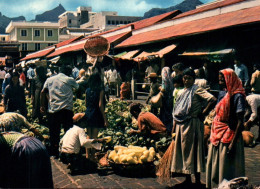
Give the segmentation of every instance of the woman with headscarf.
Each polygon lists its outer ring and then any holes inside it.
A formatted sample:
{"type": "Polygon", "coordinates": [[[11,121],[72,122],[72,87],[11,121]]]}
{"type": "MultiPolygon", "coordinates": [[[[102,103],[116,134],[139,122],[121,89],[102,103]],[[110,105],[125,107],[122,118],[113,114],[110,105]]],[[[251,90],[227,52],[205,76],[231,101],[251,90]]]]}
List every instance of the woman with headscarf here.
{"type": "Polygon", "coordinates": [[[194,71],[190,69],[186,69],[183,73],[183,80],[184,88],[180,94],[175,104],[173,113],[174,127],[176,132],[176,136],[172,164],[171,168],[171,172],[175,173],[179,173],[186,174],[186,179],[183,184],[191,185],[191,174],[195,174],[195,179],[197,184],[200,184],[200,173],[205,171],[205,164],[204,147],[203,140],[204,126],[200,118],[201,114],[205,115],[209,112],[211,107],[216,102],[216,98],[205,90],[201,88],[194,84],[195,79],[195,75],[194,71]],[[207,106],[202,112],[202,104],[207,100],[207,106]]]}
{"type": "Polygon", "coordinates": [[[242,85],[241,81],[232,69],[225,69],[220,71],[219,76],[219,84],[224,90],[219,93],[218,99],[218,103],[215,108],[216,114],[211,129],[210,143],[209,147],[207,164],[206,179],[206,184],[207,188],[212,188],[218,187],[218,184],[222,182],[223,178],[228,180],[245,175],[245,169],[244,148],[242,136],[243,120],[245,108],[245,91],[242,85]]]}
{"type": "Polygon", "coordinates": [[[164,67],[162,70],[161,74],[162,78],[162,87],[161,91],[163,92],[162,105],[162,106],[160,109],[160,113],[159,117],[162,122],[163,122],[167,129],[167,132],[170,133],[172,129],[173,125],[172,113],[173,109],[173,98],[172,93],[173,95],[173,85],[171,75],[171,71],[169,67],[164,67]]]}
{"type": "Polygon", "coordinates": [[[5,111],[8,112],[13,112],[17,111],[25,117],[27,117],[26,101],[25,96],[24,88],[19,84],[19,74],[16,72],[14,72],[11,76],[10,84],[6,87],[5,91],[4,100],[5,111]]]}

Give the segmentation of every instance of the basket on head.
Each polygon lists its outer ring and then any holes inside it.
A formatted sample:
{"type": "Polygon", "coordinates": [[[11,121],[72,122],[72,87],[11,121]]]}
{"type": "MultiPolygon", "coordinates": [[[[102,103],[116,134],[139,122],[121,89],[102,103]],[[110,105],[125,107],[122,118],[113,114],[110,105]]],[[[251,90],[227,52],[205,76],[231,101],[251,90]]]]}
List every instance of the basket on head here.
{"type": "Polygon", "coordinates": [[[89,55],[94,57],[99,56],[103,56],[107,54],[108,54],[109,48],[110,48],[110,44],[106,38],[99,36],[94,36],[96,37],[91,37],[87,39],[84,45],[84,51],[89,55]]]}

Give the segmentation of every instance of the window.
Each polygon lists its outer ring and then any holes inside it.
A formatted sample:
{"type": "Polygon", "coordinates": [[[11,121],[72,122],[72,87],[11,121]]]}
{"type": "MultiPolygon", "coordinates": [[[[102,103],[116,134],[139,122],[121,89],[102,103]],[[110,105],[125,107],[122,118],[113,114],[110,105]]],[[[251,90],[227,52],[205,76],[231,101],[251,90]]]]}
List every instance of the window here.
{"type": "Polygon", "coordinates": [[[22,43],[22,51],[26,51],[27,49],[27,43],[22,43]]]}
{"type": "Polygon", "coordinates": [[[21,36],[27,36],[27,30],[21,30],[21,36]]]}
{"type": "Polygon", "coordinates": [[[127,24],[127,21],[124,21],[124,24],[127,24]]]}
{"type": "Polygon", "coordinates": [[[36,51],[40,50],[40,43],[35,43],[35,49],[36,51]]]}
{"type": "Polygon", "coordinates": [[[131,23],[131,21],[128,21],[128,23],[131,23]]]}
{"type": "Polygon", "coordinates": [[[71,24],[71,19],[69,19],[69,24],[71,24]]]}
{"type": "Polygon", "coordinates": [[[40,30],[35,30],[34,32],[34,36],[40,36],[40,30]]]}
{"type": "Polygon", "coordinates": [[[108,19],[107,24],[110,25],[111,23],[110,19],[109,21],[108,19]]]}
{"type": "Polygon", "coordinates": [[[120,21],[120,24],[123,24],[123,21],[120,21]]]}
{"type": "Polygon", "coordinates": [[[1,37],[1,41],[5,41],[5,37],[1,37]]]}
{"type": "Polygon", "coordinates": [[[115,21],[112,21],[112,25],[115,25],[115,21]]]}
{"type": "Polygon", "coordinates": [[[119,21],[116,21],[116,25],[120,24],[119,23],[119,21]]]}
{"type": "Polygon", "coordinates": [[[48,37],[54,36],[53,35],[53,34],[52,30],[48,30],[48,37]]]}
{"type": "Polygon", "coordinates": [[[48,46],[52,46],[54,44],[52,43],[48,43],[48,46]]]}

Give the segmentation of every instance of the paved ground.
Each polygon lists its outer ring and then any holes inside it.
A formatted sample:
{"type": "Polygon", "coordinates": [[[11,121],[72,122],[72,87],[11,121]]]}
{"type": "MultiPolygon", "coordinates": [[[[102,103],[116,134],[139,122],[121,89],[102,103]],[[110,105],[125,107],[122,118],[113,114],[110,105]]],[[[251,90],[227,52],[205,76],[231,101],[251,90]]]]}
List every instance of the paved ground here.
{"type": "MultiPolygon", "coordinates": [[[[156,178],[151,176],[143,178],[135,178],[120,176],[114,173],[112,169],[102,172],[86,173],[79,175],[72,176],[68,174],[68,170],[64,164],[59,161],[55,159],[51,159],[52,164],[53,176],[54,184],[55,188],[167,188],[167,184],[161,184],[156,181],[156,178]]],[[[247,176],[249,180],[249,184],[256,186],[260,186],[260,144],[253,147],[245,147],[246,176],[247,176]]],[[[172,179],[172,185],[178,186],[178,184],[184,181],[184,177],[176,177],[172,179]]],[[[257,134],[258,127],[256,126],[252,128],[253,133],[255,133],[257,138],[257,134]]],[[[202,174],[201,181],[205,183],[205,174],[202,174]]],[[[205,187],[203,184],[201,188],[205,187]]]]}

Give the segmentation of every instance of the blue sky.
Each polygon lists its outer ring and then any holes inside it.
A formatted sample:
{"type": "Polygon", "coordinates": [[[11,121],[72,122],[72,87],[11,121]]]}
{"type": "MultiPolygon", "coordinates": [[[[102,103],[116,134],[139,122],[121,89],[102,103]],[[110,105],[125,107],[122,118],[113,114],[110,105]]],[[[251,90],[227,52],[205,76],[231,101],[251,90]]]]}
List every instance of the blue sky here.
{"type": "MultiPolygon", "coordinates": [[[[145,12],[153,8],[164,8],[172,6],[178,4],[184,0],[123,0],[0,0],[0,12],[4,15],[11,17],[21,16],[21,15],[25,16],[28,21],[34,19],[36,14],[40,14],[46,11],[54,8],[61,3],[67,11],[75,11],[77,7],[82,6],[91,6],[94,12],[105,11],[117,11],[119,15],[124,16],[143,16],[145,12]]],[[[211,2],[214,0],[199,0],[204,3],[211,2]]]]}

